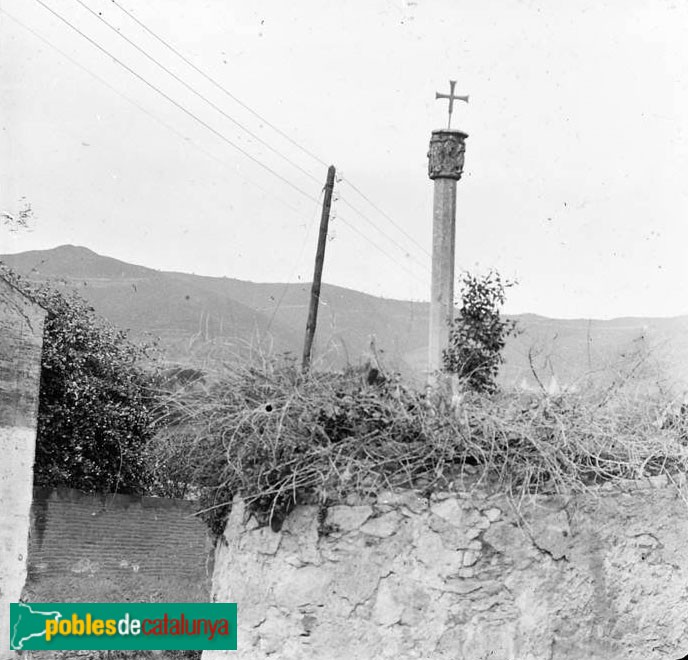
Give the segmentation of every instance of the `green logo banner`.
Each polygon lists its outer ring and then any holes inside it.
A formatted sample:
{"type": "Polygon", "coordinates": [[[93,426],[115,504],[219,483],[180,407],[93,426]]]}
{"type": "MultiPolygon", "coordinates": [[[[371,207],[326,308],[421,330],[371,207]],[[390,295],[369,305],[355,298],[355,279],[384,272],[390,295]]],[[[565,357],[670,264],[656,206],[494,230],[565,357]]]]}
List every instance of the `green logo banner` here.
{"type": "Polygon", "coordinates": [[[237,603],[20,603],[10,604],[10,649],[16,650],[237,650],[237,603]]]}

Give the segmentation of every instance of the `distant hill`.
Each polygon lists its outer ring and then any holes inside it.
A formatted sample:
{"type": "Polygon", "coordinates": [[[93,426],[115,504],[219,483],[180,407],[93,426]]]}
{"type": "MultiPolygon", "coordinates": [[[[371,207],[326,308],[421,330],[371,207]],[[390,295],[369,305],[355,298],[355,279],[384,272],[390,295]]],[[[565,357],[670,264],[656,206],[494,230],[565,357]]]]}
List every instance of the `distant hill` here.
{"type": "MultiPolygon", "coordinates": [[[[32,280],[56,279],[79,292],[101,315],[138,336],[149,333],[160,337],[171,361],[203,366],[252,352],[273,353],[288,351],[299,357],[301,353],[311,284],[254,283],[230,278],[205,277],[183,273],[159,271],[102,256],[84,247],[67,245],[48,250],[0,255],[0,261],[32,280]]],[[[571,386],[590,373],[614,371],[637,361],[639,355],[650,356],[642,367],[652,379],[658,366],[673,380],[688,386],[688,317],[664,318],[628,318],[609,320],[559,320],[528,314],[515,316],[523,333],[509,342],[501,378],[506,385],[538,387],[533,369],[543,385],[571,386]]],[[[333,367],[359,363],[367,352],[373,335],[386,365],[421,380],[426,358],[428,304],[374,297],[354,290],[323,284],[315,350],[316,364],[333,367]]]]}

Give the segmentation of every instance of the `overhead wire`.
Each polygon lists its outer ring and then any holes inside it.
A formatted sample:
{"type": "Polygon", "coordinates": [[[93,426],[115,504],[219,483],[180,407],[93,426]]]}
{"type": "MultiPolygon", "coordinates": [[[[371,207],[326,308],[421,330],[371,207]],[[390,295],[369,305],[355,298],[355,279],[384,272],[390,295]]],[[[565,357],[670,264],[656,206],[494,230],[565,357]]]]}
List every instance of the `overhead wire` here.
{"type": "Polygon", "coordinates": [[[138,79],[208,130],[252,161],[301,194],[312,201],[316,201],[315,197],[277,172],[228,138],[223,134],[141,75],[94,40],[48,5],[42,0],[34,0],[52,14],[59,20],[85,39],[138,79]]]}
{"type": "Polygon", "coordinates": [[[298,215],[302,216],[302,210],[298,209],[289,202],[272,191],[265,188],[234,168],[227,162],[203,147],[198,143],[182,133],[169,124],[158,117],[76,60],[67,53],[52,43],[42,35],[0,6],[0,13],[2,13],[60,55],[75,66],[95,79],[107,88],[184,141],[190,143],[207,157],[228,168],[237,176],[246,182],[277,201],[298,215]]]}
{"type": "Polygon", "coordinates": [[[353,224],[341,215],[337,215],[337,219],[346,225],[350,229],[357,234],[387,258],[405,271],[419,282],[425,285],[426,283],[404,265],[364,234],[353,224]]]}
{"type": "Polygon", "coordinates": [[[351,209],[367,222],[383,236],[405,254],[409,258],[419,264],[424,269],[428,270],[428,266],[414,258],[406,249],[406,248],[391,237],[381,229],[365,214],[358,208],[354,206],[346,199],[340,197],[340,201],[351,209]]]}
{"type": "MultiPolygon", "coordinates": [[[[267,165],[228,138],[223,134],[136,71],[48,5],[42,0],[34,0],[56,18],[99,50],[132,75],[223,141],[228,144],[247,158],[308,199],[319,204],[319,200],[267,165]]],[[[387,258],[391,260],[421,283],[423,281],[407,268],[349,221],[340,215],[339,219],[354,232],[387,258]]],[[[349,203],[344,202],[375,227],[377,226],[363,213],[349,203]]],[[[395,240],[391,239],[396,246],[403,249],[395,240]]],[[[390,240],[382,231],[381,233],[390,240]]]]}
{"type": "MultiPolygon", "coordinates": [[[[327,166],[326,162],[310,150],[298,142],[240,99],[215,79],[195,64],[181,52],[142,21],[115,0],[109,1],[153,38],[174,54],[195,71],[236,103],[246,110],[296,147],[322,165],[327,166]]],[[[384,211],[347,178],[342,179],[374,209],[385,218],[401,233],[427,256],[431,256],[429,252],[409,234],[384,211]]],[[[355,211],[374,225],[372,221],[359,210],[354,208],[347,200],[342,197],[342,202],[348,205],[355,211]]],[[[77,0],[81,5],[83,0],[77,0]]],[[[406,248],[400,248],[406,252],[406,248]]]]}
{"type": "Polygon", "coordinates": [[[160,43],[182,60],[204,78],[212,84],[235,102],[276,132],[293,145],[325,167],[329,166],[326,162],[273,124],[247,104],[242,101],[228,90],[221,84],[197,66],[182,53],[146,25],[134,15],[126,9],[115,0],[110,0],[115,6],[160,43]]]}
{"type": "Polygon", "coordinates": [[[389,215],[377,205],[346,177],[342,177],[342,182],[347,184],[373,208],[390,222],[394,227],[428,256],[431,257],[431,254],[419,243],[399,225],[395,222],[393,218],[389,215]]]}
{"type": "Polygon", "coordinates": [[[177,81],[192,93],[205,102],[224,117],[249,135],[254,139],[305,175],[319,184],[321,180],[275,148],[237,120],[219,106],[180,77],[106,20],[102,15],[94,10],[81,0],[74,0],[81,6],[134,48],[145,57],[177,81]]]}

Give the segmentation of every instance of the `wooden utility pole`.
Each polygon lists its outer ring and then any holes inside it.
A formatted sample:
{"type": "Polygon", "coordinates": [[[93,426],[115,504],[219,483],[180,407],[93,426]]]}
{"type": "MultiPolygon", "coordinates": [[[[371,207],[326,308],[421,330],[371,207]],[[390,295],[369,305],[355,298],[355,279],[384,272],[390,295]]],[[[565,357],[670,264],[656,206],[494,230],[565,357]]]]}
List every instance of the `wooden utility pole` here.
{"type": "Polygon", "coordinates": [[[448,129],[433,130],[428,154],[429,162],[428,173],[430,179],[434,181],[432,272],[429,333],[428,374],[430,381],[434,382],[434,374],[442,369],[444,350],[448,347],[450,327],[454,314],[454,279],[456,212],[456,188],[463,171],[466,134],[461,131],[449,128],[455,99],[468,102],[468,96],[458,96],[454,95],[455,81],[450,81],[450,91],[448,95],[437,93],[436,98],[449,99],[449,118],[448,129]]]}
{"type": "Polygon", "coordinates": [[[327,177],[324,191],[324,195],[317,247],[308,318],[306,328],[302,362],[302,369],[305,373],[310,368],[312,348],[316,327],[325,252],[329,220],[335,177],[335,168],[332,164],[328,169],[327,177]]]}

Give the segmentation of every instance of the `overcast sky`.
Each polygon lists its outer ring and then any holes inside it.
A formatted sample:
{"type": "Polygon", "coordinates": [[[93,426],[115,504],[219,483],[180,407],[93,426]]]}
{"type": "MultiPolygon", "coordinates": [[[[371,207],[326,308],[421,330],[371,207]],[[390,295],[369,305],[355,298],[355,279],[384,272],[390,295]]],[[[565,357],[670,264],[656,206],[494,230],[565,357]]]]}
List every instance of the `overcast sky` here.
{"type": "Polygon", "coordinates": [[[105,54],[34,0],[0,0],[1,125],[0,210],[16,214],[28,201],[34,212],[31,232],[0,229],[1,251],[14,252],[71,243],[148,267],[261,281],[310,281],[325,166],[264,123],[249,108],[341,174],[324,273],[325,281],[389,297],[427,299],[429,289],[432,183],[427,177],[427,147],[431,130],[446,123],[446,102],[434,101],[434,91],[447,92],[450,77],[471,103],[457,105],[453,125],[468,132],[465,171],[458,187],[457,267],[482,272],[492,267],[520,282],[510,294],[507,310],[563,317],[688,314],[688,3],[659,0],[573,1],[461,0],[244,0],[116,0],[119,4],[213,78],[243,106],[184,63],[109,0],[79,0],[40,0],[111,54],[105,54]],[[119,36],[125,35],[188,84],[183,86],[119,36]],[[61,54],[12,19],[38,33],[61,54]],[[157,87],[188,113],[143,82],[157,87]],[[117,65],[114,56],[144,79],[117,65]]]}

